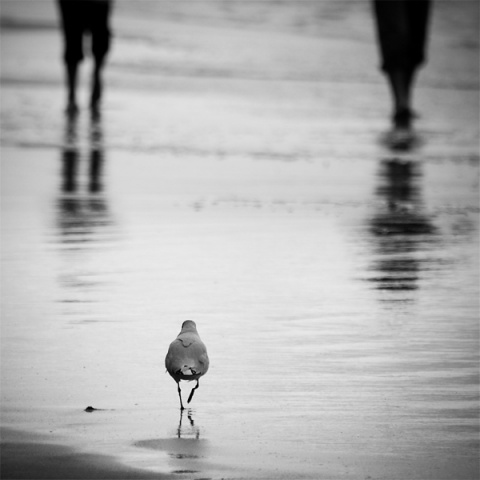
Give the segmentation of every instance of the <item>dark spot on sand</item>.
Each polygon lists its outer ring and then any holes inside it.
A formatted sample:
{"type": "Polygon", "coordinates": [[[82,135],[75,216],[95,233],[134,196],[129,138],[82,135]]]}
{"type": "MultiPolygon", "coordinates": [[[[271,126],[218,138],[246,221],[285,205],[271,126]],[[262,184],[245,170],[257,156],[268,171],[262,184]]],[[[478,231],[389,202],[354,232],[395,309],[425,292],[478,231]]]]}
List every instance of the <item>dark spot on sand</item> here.
{"type": "Polygon", "coordinates": [[[194,454],[178,453],[172,453],[171,452],[170,457],[178,459],[196,459],[200,458],[199,456],[194,454]]]}

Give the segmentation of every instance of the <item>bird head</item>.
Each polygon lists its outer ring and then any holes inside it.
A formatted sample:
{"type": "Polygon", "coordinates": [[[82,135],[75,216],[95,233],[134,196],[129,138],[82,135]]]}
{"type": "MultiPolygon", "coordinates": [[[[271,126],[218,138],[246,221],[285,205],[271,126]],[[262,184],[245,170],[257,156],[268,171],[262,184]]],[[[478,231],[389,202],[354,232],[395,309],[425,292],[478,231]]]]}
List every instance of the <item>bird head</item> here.
{"type": "Polygon", "coordinates": [[[182,332],[192,331],[196,332],[196,325],[194,321],[190,320],[187,320],[183,322],[181,330],[182,330],[182,332]]]}

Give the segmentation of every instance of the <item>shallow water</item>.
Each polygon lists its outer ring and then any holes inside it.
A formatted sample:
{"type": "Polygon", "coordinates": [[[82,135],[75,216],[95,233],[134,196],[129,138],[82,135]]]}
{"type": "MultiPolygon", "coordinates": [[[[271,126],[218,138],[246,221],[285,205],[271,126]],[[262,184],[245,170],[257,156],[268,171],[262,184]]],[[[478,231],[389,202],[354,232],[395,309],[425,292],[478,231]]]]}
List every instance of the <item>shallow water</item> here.
{"type": "MultiPolygon", "coordinates": [[[[102,119],[92,122],[84,112],[75,123],[63,118],[60,85],[49,81],[31,88],[7,79],[5,71],[23,75],[9,64],[2,74],[2,425],[47,434],[84,450],[116,455],[128,464],[158,471],[213,478],[475,478],[478,474],[478,121],[475,102],[479,92],[457,77],[450,88],[435,61],[417,95],[428,114],[419,126],[424,145],[412,154],[391,154],[377,142],[385,121],[387,95],[375,81],[353,82],[350,71],[336,70],[344,82],[287,82],[277,77],[259,81],[237,73],[213,80],[214,88],[190,71],[176,84],[166,75],[154,89],[139,69],[122,78],[119,57],[112,59],[111,85],[102,119]],[[163,370],[164,354],[186,318],[195,320],[212,362],[188,410],[180,415],[175,383],[163,370]],[[88,405],[104,410],[83,412],[88,405]]],[[[300,46],[314,40],[302,37],[285,53],[285,27],[269,33],[271,51],[293,59],[300,46]]],[[[203,34],[197,54],[218,37],[218,25],[195,19],[203,34]]],[[[346,9],[338,14],[356,23],[365,50],[374,59],[362,25],[346,9]]],[[[137,37],[118,37],[133,52],[151,54],[137,37]]],[[[251,30],[236,29],[220,18],[221,28],[242,36],[247,54],[251,30]]],[[[190,38],[165,20],[172,43],[190,38]]],[[[310,76],[295,63],[281,63],[283,69],[310,76]]],[[[2,32],[15,47],[16,30],[2,32]]],[[[48,31],[40,34],[53,43],[54,33],[48,31]]]]}

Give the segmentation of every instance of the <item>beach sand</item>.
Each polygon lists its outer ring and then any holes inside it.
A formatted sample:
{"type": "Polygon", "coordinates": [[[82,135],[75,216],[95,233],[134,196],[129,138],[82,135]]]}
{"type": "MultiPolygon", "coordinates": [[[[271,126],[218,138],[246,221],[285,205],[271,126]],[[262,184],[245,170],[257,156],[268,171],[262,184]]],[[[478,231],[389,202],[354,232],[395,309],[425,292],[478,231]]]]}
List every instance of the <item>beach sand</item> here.
{"type": "Polygon", "coordinates": [[[73,448],[69,448],[63,445],[51,443],[48,438],[26,432],[21,432],[5,429],[1,429],[1,474],[4,479],[83,479],[149,479],[176,478],[171,476],[166,476],[156,473],[149,473],[143,470],[129,468],[106,456],[91,454],[81,454],[73,448]]]}
{"type": "Polygon", "coordinates": [[[1,1],[1,133],[2,241],[1,406],[2,478],[90,478],[472,480],[478,478],[479,352],[478,302],[478,2],[435,2],[428,62],[421,74],[415,96],[421,145],[411,152],[390,152],[381,141],[391,114],[387,86],[377,68],[378,58],[368,2],[258,2],[117,2],[114,14],[114,43],[107,70],[105,100],[100,120],[92,120],[87,109],[89,64],[82,72],[81,113],[74,123],[65,118],[60,36],[54,2],[1,1]],[[163,358],[185,319],[194,319],[209,351],[211,365],[188,410],[180,414],[175,382],[165,373],[163,358]]]}

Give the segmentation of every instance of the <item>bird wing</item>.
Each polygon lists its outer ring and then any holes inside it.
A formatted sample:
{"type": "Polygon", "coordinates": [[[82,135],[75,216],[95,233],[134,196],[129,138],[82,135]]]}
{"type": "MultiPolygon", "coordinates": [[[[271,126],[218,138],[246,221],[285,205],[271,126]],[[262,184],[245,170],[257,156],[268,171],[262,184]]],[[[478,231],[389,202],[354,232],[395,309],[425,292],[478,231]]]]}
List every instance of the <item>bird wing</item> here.
{"type": "Polygon", "coordinates": [[[193,367],[196,372],[202,375],[206,373],[208,369],[209,365],[209,361],[207,351],[205,346],[200,339],[189,346],[187,350],[190,356],[195,359],[195,364],[193,367]]]}

